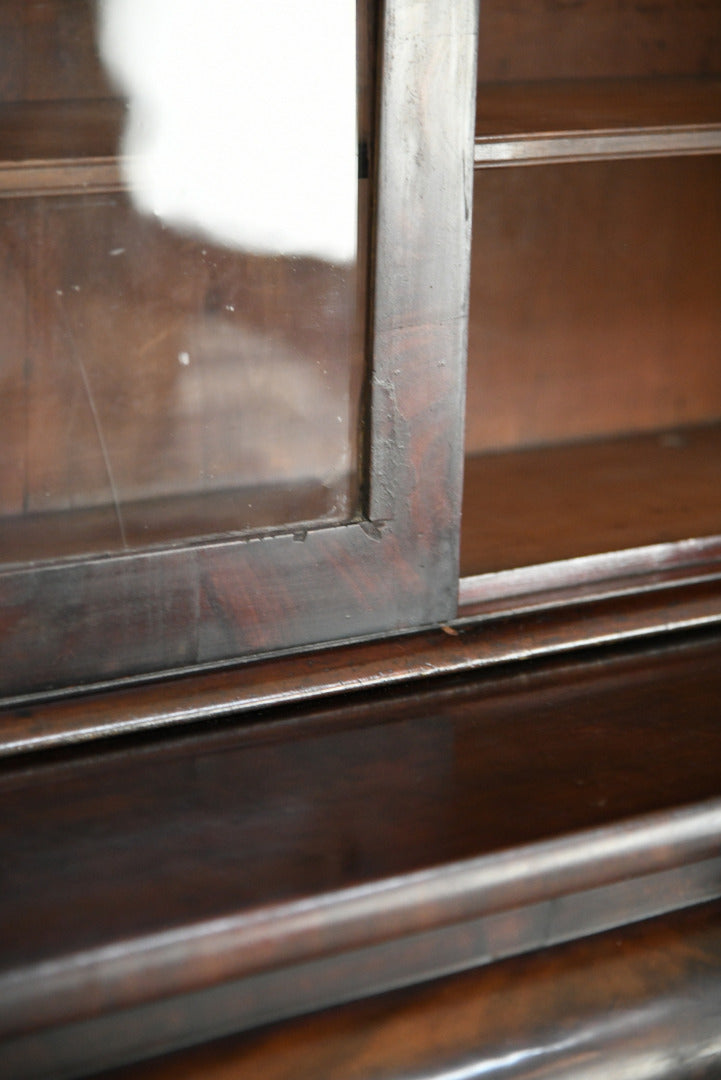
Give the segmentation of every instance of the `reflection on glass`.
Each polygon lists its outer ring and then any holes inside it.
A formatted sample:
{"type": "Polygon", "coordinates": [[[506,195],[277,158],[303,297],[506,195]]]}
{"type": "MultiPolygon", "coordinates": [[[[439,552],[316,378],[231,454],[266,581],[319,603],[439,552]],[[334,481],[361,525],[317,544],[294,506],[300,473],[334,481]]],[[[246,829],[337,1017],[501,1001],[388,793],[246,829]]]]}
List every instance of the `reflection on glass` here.
{"type": "Polygon", "coordinates": [[[218,241],[243,250],[282,255],[307,255],[342,264],[354,261],[356,249],[356,122],[355,5],[347,0],[280,0],[264,4],[249,0],[100,0],[100,55],[128,101],[129,113],[123,140],[124,166],[134,203],[169,224],[199,231],[218,241]]]}
{"type": "MultiPolygon", "coordinates": [[[[0,501],[0,562],[120,550],[204,536],[350,518],[356,510],[362,341],[358,248],[355,0],[319,0],[261,5],[221,0],[57,0],[44,8],[47,34],[41,103],[34,103],[30,49],[19,77],[0,85],[0,501]],[[75,63],[74,85],[67,85],[68,54],[75,63]]],[[[17,0],[17,17],[37,29],[37,5],[17,0]]]]}

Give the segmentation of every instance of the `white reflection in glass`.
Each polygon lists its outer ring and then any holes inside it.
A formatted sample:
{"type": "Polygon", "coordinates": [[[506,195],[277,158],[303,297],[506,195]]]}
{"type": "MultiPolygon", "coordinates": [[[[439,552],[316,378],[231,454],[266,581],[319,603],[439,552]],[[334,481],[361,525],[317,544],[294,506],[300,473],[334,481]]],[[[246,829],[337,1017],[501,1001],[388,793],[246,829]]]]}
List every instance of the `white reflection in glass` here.
{"type": "Polygon", "coordinates": [[[181,230],[198,233],[225,245],[256,253],[311,256],[341,265],[354,261],[356,253],[357,177],[355,0],[156,0],[98,0],[100,54],[128,102],[129,111],[122,146],[124,174],[136,207],[181,230]]]}

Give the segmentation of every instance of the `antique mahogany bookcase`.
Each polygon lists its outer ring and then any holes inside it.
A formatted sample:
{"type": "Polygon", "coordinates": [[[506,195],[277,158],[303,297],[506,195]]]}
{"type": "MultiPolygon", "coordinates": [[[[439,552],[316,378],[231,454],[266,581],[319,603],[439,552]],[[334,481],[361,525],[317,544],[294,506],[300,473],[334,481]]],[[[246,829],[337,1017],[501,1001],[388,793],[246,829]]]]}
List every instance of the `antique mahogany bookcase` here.
{"type": "Polygon", "coordinates": [[[258,164],[236,105],[217,97],[194,132],[224,124],[220,150],[192,143],[172,172],[173,193],[183,199],[197,166],[213,212],[230,175],[231,212],[267,184],[291,228],[315,198],[331,212],[336,154],[326,154],[325,108],[306,106],[340,40],[331,22],[288,0],[246,41],[238,18],[253,5],[0,0],[0,881],[0,1077],[195,1076],[392,1077],[721,1075],[721,26],[718,0],[515,0],[347,0],[340,81],[357,70],[338,150],[352,163],[352,241],[341,254],[308,241],[243,244],[136,200],[130,132],[154,129],[115,67],[123,13],[135,22],[129,57],[148,51],[151,86],[164,85],[168,55],[184,72],[175,97],[200,97],[221,52],[257,73],[249,114],[266,109],[273,163],[252,184],[230,170],[231,147],[258,164]],[[227,21],[209,65],[182,64],[213,13],[227,21]]]}

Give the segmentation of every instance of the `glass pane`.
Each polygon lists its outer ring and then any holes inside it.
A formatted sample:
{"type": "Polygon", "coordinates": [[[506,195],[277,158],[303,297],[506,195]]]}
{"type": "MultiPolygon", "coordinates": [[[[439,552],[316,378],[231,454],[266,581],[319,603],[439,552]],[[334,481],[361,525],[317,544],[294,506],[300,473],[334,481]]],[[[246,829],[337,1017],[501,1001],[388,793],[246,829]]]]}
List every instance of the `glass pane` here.
{"type": "Polygon", "coordinates": [[[350,519],[358,511],[359,409],[363,373],[365,242],[358,246],[366,186],[358,183],[358,122],[355,0],[317,0],[266,7],[241,0],[59,0],[37,3],[20,0],[2,5],[4,47],[0,64],[0,561],[11,562],[108,552],[201,537],[350,519]]]}
{"type": "Polygon", "coordinates": [[[718,360],[721,325],[721,155],[575,163],[513,169],[480,169],[475,176],[462,553],[463,573],[470,575],[721,534],[721,365],[718,360]]]}
{"type": "Polygon", "coordinates": [[[651,3],[626,3],[621,0],[570,0],[542,3],[537,0],[483,0],[480,7],[478,74],[479,82],[525,82],[538,80],[593,79],[624,79],[644,77],[708,76],[721,74],[721,25],[718,0],[697,0],[687,3],[676,0],[655,0],[651,3]]]}

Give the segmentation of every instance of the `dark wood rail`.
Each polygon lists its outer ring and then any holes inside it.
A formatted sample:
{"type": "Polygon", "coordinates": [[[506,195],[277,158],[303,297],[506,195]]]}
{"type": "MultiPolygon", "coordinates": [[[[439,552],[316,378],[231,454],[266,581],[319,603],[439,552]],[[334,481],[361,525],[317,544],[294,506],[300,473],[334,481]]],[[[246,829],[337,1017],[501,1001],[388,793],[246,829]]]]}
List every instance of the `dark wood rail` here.
{"type": "Polygon", "coordinates": [[[719,1020],[721,1013],[721,905],[713,904],[493,966],[263,1030],[105,1076],[105,1080],[228,1080],[232,1077],[261,1077],[271,1080],[312,1077],[316,1080],[387,1080],[420,1075],[431,1080],[465,1076],[504,1080],[510,1073],[518,1080],[563,1076],[565,1080],[588,1080],[588,1076],[643,1076],[658,1080],[721,1076],[719,1020]]]}

